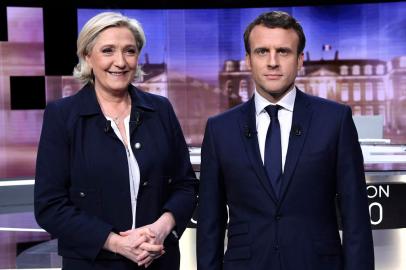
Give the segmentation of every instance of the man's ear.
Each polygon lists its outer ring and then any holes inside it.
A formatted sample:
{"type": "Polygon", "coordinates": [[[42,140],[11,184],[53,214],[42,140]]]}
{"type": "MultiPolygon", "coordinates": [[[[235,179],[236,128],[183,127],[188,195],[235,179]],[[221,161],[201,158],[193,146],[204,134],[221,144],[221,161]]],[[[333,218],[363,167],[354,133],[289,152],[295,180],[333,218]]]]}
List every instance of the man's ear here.
{"type": "Polygon", "coordinates": [[[251,61],[250,56],[247,52],[245,56],[245,61],[248,68],[251,70],[251,61]]]}
{"type": "Polygon", "coordinates": [[[299,54],[298,57],[298,64],[297,68],[298,72],[303,66],[304,60],[304,54],[303,52],[299,54]]]}

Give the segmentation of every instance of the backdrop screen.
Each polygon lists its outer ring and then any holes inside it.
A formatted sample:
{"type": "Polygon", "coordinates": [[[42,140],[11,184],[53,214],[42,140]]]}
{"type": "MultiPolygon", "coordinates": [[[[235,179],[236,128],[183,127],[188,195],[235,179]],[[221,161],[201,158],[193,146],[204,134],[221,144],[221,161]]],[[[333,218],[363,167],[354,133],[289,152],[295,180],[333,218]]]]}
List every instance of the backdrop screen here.
{"type": "MultiPolygon", "coordinates": [[[[242,36],[246,26],[260,13],[276,9],[289,12],[302,23],[307,38],[304,66],[295,82],[302,91],[350,105],[355,116],[380,116],[383,120],[383,138],[390,139],[392,143],[406,143],[406,18],[406,2],[393,3],[273,8],[144,10],[114,10],[141,21],[148,41],[140,56],[145,75],[136,85],[148,92],[167,96],[173,105],[180,121],[187,141],[191,145],[201,145],[204,129],[207,118],[248,100],[254,91],[254,85],[250,78],[250,72],[244,60],[245,54],[242,36]]],[[[25,98],[20,89],[12,89],[10,81],[16,82],[15,85],[24,85],[18,76],[27,77],[45,76],[44,92],[37,91],[47,102],[73,94],[82,86],[70,76],[46,76],[44,66],[42,8],[7,8],[9,41],[0,43],[0,178],[33,177],[36,149],[40,134],[43,110],[10,106],[18,102],[11,97],[25,98]]],[[[100,12],[108,10],[78,9],[78,32],[88,19],[100,12]]],[[[28,87],[24,91],[34,91],[28,87]]],[[[39,99],[35,104],[42,104],[39,99]]]]}

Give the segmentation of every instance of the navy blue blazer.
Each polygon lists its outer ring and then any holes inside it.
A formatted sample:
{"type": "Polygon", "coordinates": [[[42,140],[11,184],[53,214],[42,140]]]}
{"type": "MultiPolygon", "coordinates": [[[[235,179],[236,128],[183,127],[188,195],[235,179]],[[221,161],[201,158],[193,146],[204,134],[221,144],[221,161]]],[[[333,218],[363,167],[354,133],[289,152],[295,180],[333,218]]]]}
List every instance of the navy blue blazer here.
{"type": "MultiPolygon", "coordinates": [[[[108,263],[112,269],[133,269],[137,265],[124,258],[102,249],[108,235],[111,231],[118,232],[131,229],[132,221],[128,165],[125,147],[110,127],[100,108],[92,85],[88,84],[75,95],[49,103],[45,111],[36,167],[35,200],[35,215],[39,225],[58,239],[58,250],[63,259],[64,269],[89,269],[90,265],[96,269],[98,264],[108,263]]],[[[129,85],[132,107],[130,121],[130,143],[140,168],[141,177],[136,210],[136,227],[152,223],[165,211],[169,211],[175,216],[177,233],[180,237],[189,222],[196,204],[197,182],[190,162],[188,150],[179,124],[172,107],[166,98],[150,94],[129,85]],[[135,147],[136,142],[140,144],[141,148],[135,147]]],[[[164,242],[166,254],[152,264],[151,269],[179,269],[179,252],[178,241],[171,233],[164,242]]]]}
{"type": "Polygon", "coordinates": [[[374,270],[373,244],[369,217],[362,155],[350,108],[346,106],[297,91],[293,114],[292,125],[282,183],[281,196],[277,199],[267,178],[260,154],[256,132],[255,103],[253,98],[247,102],[208,120],[202,148],[202,156],[197,233],[197,258],[199,270],[241,269],[302,270],[374,270]],[[343,243],[341,243],[337,222],[336,207],[336,199],[341,213],[343,232],[343,243]],[[228,239],[227,249],[224,255],[224,240],[227,218],[227,205],[229,212],[228,239]]]}

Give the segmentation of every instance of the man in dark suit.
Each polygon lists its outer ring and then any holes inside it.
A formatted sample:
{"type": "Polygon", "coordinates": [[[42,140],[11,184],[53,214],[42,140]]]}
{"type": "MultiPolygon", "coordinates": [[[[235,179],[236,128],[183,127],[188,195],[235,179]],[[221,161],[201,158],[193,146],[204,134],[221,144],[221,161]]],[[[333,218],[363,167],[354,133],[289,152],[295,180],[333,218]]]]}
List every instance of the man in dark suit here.
{"type": "Polygon", "coordinates": [[[197,258],[199,270],[229,269],[314,270],[374,270],[373,244],[368,209],[362,155],[351,113],[351,109],[347,106],[306,94],[295,87],[294,82],[298,71],[302,68],[305,39],[302,27],[293,17],[283,12],[271,12],[260,15],[248,26],[244,34],[247,64],[251,69],[256,88],[254,96],[247,102],[208,120],[202,148],[202,156],[197,235],[197,258]],[[341,243],[336,213],[336,202],[341,216],[343,232],[341,243]],[[228,219],[228,244],[224,255],[224,238],[228,219]]]}

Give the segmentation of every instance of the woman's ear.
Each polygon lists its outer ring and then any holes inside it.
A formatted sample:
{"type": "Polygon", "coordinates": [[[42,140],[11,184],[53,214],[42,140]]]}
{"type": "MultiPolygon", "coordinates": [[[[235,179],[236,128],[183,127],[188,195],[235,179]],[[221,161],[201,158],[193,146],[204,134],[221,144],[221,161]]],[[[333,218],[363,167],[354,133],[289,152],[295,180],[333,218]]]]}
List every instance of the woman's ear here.
{"type": "Polygon", "coordinates": [[[85,58],[84,56],[86,62],[90,69],[92,69],[91,57],[88,53],[86,56],[85,54],[85,58]]]}

